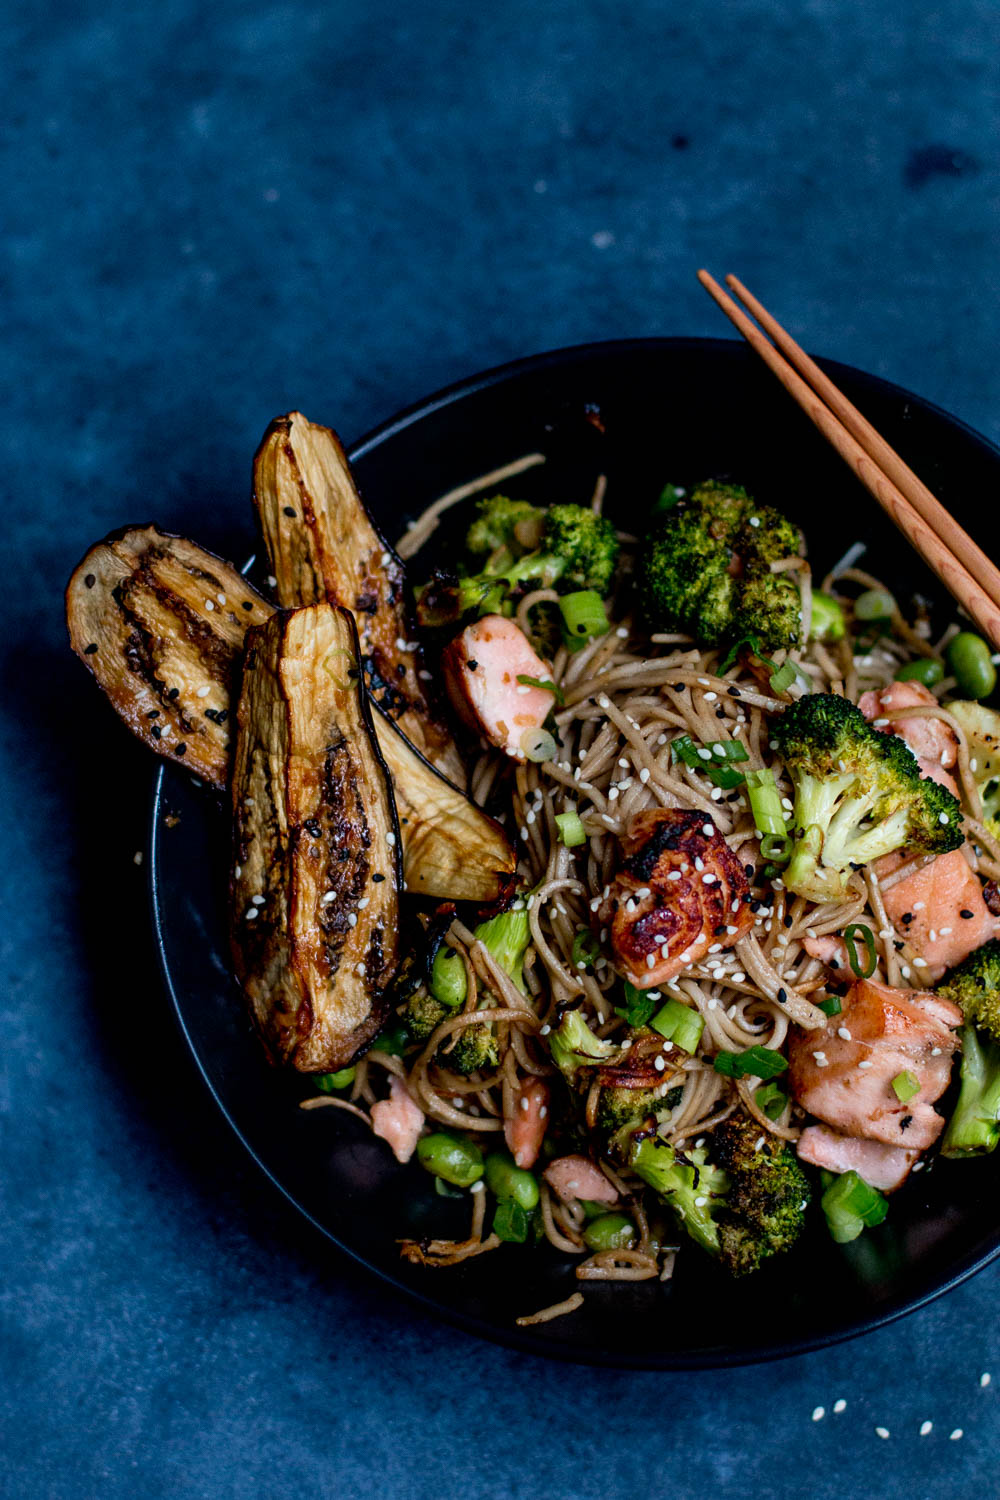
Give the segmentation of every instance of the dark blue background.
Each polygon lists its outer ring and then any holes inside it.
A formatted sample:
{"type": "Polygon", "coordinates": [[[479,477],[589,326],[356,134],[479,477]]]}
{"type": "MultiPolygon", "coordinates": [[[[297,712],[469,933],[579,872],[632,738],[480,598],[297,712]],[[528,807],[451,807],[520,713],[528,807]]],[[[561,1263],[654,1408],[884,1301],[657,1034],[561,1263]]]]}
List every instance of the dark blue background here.
{"type": "Polygon", "coordinates": [[[915,1316],[856,1343],[762,1369],[689,1375],[607,1373],[549,1365],[476,1343],[401,1303],[317,1244],[239,1155],[174,1036],[151,959],[141,867],[150,765],[104,709],[65,647],[60,588],[83,548],[114,525],[153,518],[238,557],[247,549],[249,457],[270,416],[296,405],[351,438],[425,392],[477,369],[546,347],[620,335],[722,333],[727,327],[692,279],[697,265],[737,270],[811,348],[905,383],[999,438],[997,4],[984,0],[893,7],[864,0],[513,1],[493,11],[452,0],[131,6],[3,6],[2,446],[9,539],[4,575],[3,1026],[2,1490],[12,1496],[290,1496],[341,1493],[414,1500],[453,1496],[811,1495],[971,1496],[997,1493],[1000,1375],[996,1268],[915,1316]]]}

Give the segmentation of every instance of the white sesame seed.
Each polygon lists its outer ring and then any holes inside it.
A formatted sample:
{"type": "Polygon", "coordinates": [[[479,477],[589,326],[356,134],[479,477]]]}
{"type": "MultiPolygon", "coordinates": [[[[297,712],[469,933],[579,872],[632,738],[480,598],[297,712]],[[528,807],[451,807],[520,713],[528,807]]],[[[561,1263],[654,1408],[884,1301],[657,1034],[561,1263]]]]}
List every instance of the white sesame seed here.
{"type": "Polygon", "coordinates": [[[667,743],[667,734],[661,734],[657,737],[656,742],[657,746],[661,746],[667,743]]]}
{"type": "Polygon", "coordinates": [[[255,906],[251,906],[246,913],[246,920],[253,920],[257,918],[259,914],[258,908],[255,906]]]}
{"type": "Polygon", "coordinates": [[[336,897],[336,892],[333,890],[329,890],[324,893],[321,899],[321,905],[326,905],[333,901],[336,897]]]}
{"type": "Polygon", "coordinates": [[[357,926],[358,918],[354,912],[348,914],[347,920],[350,927],[353,928],[357,926]]]}
{"type": "Polygon", "coordinates": [[[704,1207],[708,1201],[707,1197],[703,1195],[698,1195],[694,1201],[696,1207],[704,1207]]]}
{"type": "Polygon", "coordinates": [[[680,870],[669,871],[667,878],[670,880],[678,880],[682,879],[680,870]]]}
{"type": "Polygon", "coordinates": [[[133,857],[133,863],[138,866],[142,864],[143,859],[143,855],[142,851],[136,851],[133,857]]]}
{"type": "Polygon", "coordinates": [[[761,524],[760,518],[756,516],[749,517],[749,525],[754,528],[758,528],[761,524]]]}
{"type": "Polygon", "coordinates": [[[369,897],[362,897],[357,903],[358,909],[363,910],[369,905],[370,899],[369,897]]]}
{"type": "Polygon", "coordinates": [[[710,886],[716,882],[716,878],[714,874],[706,873],[701,877],[704,884],[710,886]]]}
{"type": "Polygon", "coordinates": [[[617,627],[616,634],[619,639],[628,639],[629,631],[627,627],[617,627]]]}
{"type": "Polygon", "coordinates": [[[204,699],[209,695],[210,687],[206,685],[197,689],[196,696],[200,699],[204,699]]]}
{"type": "Polygon", "coordinates": [[[954,929],[950,926],[946,926],[939,929],[939,936],[945,936],[951,934],[954,929]]]}
{"type": "Polygon", "coordinates": [[[710,679],[706,677],[699,677],[697,680],[698,684],[707,687],[711,686],[710,679]]]}
{"type": "Polygon", "coordinates": [[[913,1165],[912,1171],[915,1172],[923,1170],[924,1166],[925,1165],[923,1161],[918,1161],[913,1165]]]}
{"type": "Polygon", "coordinates": [[[762,1134],[757,1138],[753,1149],[755,1153],[761,1150],[765,1143],[766,1137],[762,1134]]]}
{"type": "Polygon", "coordinates": [[[920,901],[913,903],[912,908],[913,911],[919,911],[925,909],[926,903],[923,901],[920,901]]]}
{"type": "Polygon", "coordinates": [[[842,1412],[846,1409],[846,1399],[840,1398],[833,1404],[833,1411],[836,1415],[842,1412]]]}
{"type": "Polygon", "coordinates": [[[887,1439],[890,1437],[890,1433],[888,1429],[882,1426],[878,1426],[874,1429],[877,1436],[882,1439],[887,1439]]]}
{"type": "Polygon", "coordinates": [[[662,1055],[658,1054],[654,1059],[653,1065],[656,1071],[661,1072],[665,1070],[665,1060],[662,1055]]]}
{"type": "Polygon", "coordinates": [[[858,1065],[859,1069],[865,1070],[870,1069],[873,1065],[869,1059],[859,1061],[858,1065]]]}
{"type": "Polygon", "coordinates": [[[917,968],[928,968],[928,961],[920,957],[913,958],[913,966],[917,968]]]}
{"type": "Polygon", "coordinates": [[[842,1026],[837,1029],[837,1034],[840,1038],[848,1041],[852,1040],[852,1034],[848,1028],[844,1026],[842,1026]]]}
{"type": "Polygon", "coordinates": [[[543,1119],[547,1117],[548,1113],[548,1108],[546,1104],[542,1104],[539,1109],[539,1119],[543,1119]]]}
{"type": "Polygon", "coordinates": [[[234,878],[238,880],[242,874],[242,866],[237,865],[234,870],[234,878]]]}
{"type": "Polygon", "coordinates": [[[716,701],[719,695],[713,691],[704,694],[704,701],[707,703],[716,701]]]}
{"type": "Polygon", "coordinates": [[[639,772],[639,780],[644,785],[649,781],[651,773],[649,767],[642,767],[639,772]]]}
{"type": "Polygon", "coordinates": [[[245,806],[249,807],[253,807],[255,804],[255,799],[252,797],[245,797],[244,802],[245,806]]]}
{"type": "Polygon", "coordinates": [[[911,968],[907,965],[903,965],[901,968],[901,974],[903,978],[908,979],[911,977],[911,968]]]}
{"type": "Polygon", "coordinates": [[[395,845],[396,839],[394,832],[390,831],[386,833],[386,842],[391,847],[395,845]]]}
{"type": "Polygon", "coordinates": [[[366,967],[364,962],[359,962],[356,966],[356,973],[359,975],[364,975],[366,971],[366,967]]]}
{"type": "Polygon", "coordinates": [[[959,1428],[955,1428],[949,1435],[949,1439],[952,1441],[960,1440],[963,1436],[963,1429],[959,1428]]]}
{"type": "Polygon", "coordinates": [[[722,797],[723,793],[721,788],[715,786],[710,793],[710,798],[714,801],[720,801],[722,797]]]}
{"type": "MultiPolygon", "coordinates": [[[[949,819],[948,814],[943,812],[939,814],[939,823],[944,826],[948,825],[949,819]]],[[[959,1437],[961,1434],[959,1430],[959,1437]]]]}
{"type": "Polygon", "coordinates": [[[711,838],[715,832],[715,825],[710,822],[703,825],[702,830],[703,835],[707,838],[711,838]]]}
{"type": "Polygon", "coordinates": [[[252,904],[255,906],[261,906],[265,904],[265,897],[259,894],[251,897],[252,904]]]}
{"type": "Polygon", "coordinates": [[[530,826],[534,824],[536,820],[536,814],[533,810],[529,809],[526,814],[525,820],[527,825],[530,826]]]}
{"type": "Polygon", "coordinates": [[[735,984],[740,984],[745,982],[746,976],[744,972],[737,970],[731,975],[732,982],[735,984]]]}
{"type": "Polygon", "coordinates": [[[823,1419],[825,1415],[825,1409],[822,1405],[814,1407],[812,1414],[812,1418],[813,1422],[817,1422],[823,1419]]]}
{"type": "Polygon", "coordinates": [[[548,1024],[544,1024],[540,1029],[540,1035],[546,1035],[550,1034],[551,1030],[551,1026],[548,1024]]]}
{"type": "Polygon", "coordinates": [[[265,580],[267,585],[272,588],[276,586],[277,580],[274,575],[268,575],[265,580]]]}
{"type": "Polygon", "coordinates": [[[433,678],[433,673],[422,668],[418,673],[418,678],[423,681],[431,681],[433,678]]]}
{"type": "Polygon", "coordinates": [[[984,1372],[980,1377],[979,1383],[981,1388],[985,1388],[989,1386],[991,1382],[991,1376],[988,1372],[984,1372]]]}
{"type": "Polygon", "coordinates": [[[609,802],[617,799],[619,795],[619,788],[613,784],[609,789],[607,794],[609,802]]]}
{"type": "Polygon", "coordinates": [[[694,865],[695,870],[699,872],[703,871],[705,868],[704,862],[699,855],[695,858],[694,865]]]}
{"type": "Polygon", "coordinates": [[[941,1055],[941,1047],[933,1047],[931,1050],[931,1055],[936,1056],[941,1055]]]}
{"type": "Polygon", "coordinates": [[[610,702],[606,695],[601,694],[598,698],[598,706],[603,709],[607,709],[610,705],[610,702]]]}
{"type": "Polygon", "coordinates": [[[209,600],[205,600],[205,606],[206,610],[210,612],[214,611],[215,607],[214,601],[209,600]]]}
{"type": "Polygon", "coordinates": [[[656,965],[656,954],[651,953],[646,956],[646,966],[651,969],[656,965]]]}
{"type": "Polygon", "coordinates": [[[519,835],[522,841],[528,842],[529,836],[527,827],[523,826],[519,829],[519,835]]]}
{"type": "Polygon", "coordinates": [[[517,694],[523,696],[529,694],[532,690],[531,686],[527,684],[519,684],[516,689],[517,694]]]}
{"type": "Polygon", "coordinates": [[[828,1066],[828,1060],[822,1052],[815,1052],[813,1055],[817,1066],[821,1068],[828,1066]]]}
{"type": "Polygon", "coordinates": [[[919,1436],[927,1436],[932,1430],[934,1424],[929,1420],[925,1420],[921,1425],[919,1429],[919,1436]]]}
{"type": "Polygon", "coordinates": [[[710,945],[707,951],[710,954],[721,952],[723,948],[722,944],[717,942],[710,945]]]}
{"type": "Polygon", "coordinates": [[[697,752],[699,757],[703,760],[711,760],[712,756],[712,752],[708,749],[704,747],[700,747],[697,752]]]}

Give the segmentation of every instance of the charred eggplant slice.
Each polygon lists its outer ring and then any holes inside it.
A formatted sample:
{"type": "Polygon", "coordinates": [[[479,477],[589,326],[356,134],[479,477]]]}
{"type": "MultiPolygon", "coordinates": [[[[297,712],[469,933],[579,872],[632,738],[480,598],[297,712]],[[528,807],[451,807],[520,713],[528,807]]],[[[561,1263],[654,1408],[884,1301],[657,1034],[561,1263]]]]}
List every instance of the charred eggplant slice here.
{"type": "Polygon", "coordinates": [[[502,827],[442,776],[422,757],[387,717],[376,711],[374,719],[379,746],[391,775],[402,833],[404,876],[407,890],[418,895],[483,904],[496,902],[511,889],[518,859],[502,827]]]}
{"type": "Polygon", "coordinates": [[[465,786],[465,769],[449,731],[433,711],[418,673],[422,662],[412,636],[405,597],[404,565],[374,526],[356,487],[342,445],[334,432],[294,412],[272,421],[255,456],[253,495],[281,606],[290,609],[326,600],[351,610],[357,624],[367,684],[376,702],[399,726],[421,753],[459,785],[465,786]]]}
{"type": "MultiPolygon", "coordinates": [[[[163,534],[151,526],[118,533],[92,548],[74,572],[67,590],[67,615],[72,644],[126,724],[156,753],[180,762],[221,791],[229,786],[231,712],[236,695],[248,624],[260,624],[272,615],[274,607],[255,592],[234,568],[189,541],[163,534]]],[[[390,769],[399,813],[407,889],[428,898],[493,902],[505,892],[517,860],[502,828],[451,784],[438,775],[382,712],[374,711],[379,748],[390,769]]]]}
{"type": "Polygon", "coordinates": [[[232,566],[194,544],[149,525],[124,529],[91,548],[74,571],[65,593],[70,642],[131,731],[158,754],[177,760],[220,790],[228,784],[231,699],[236,686],[246,628],[264,622],[273,609],[232,566]]]}
{"type": "Polygon", "coordinates": [[[277,615],[249,632],[237,722],[232,788],[234,835],[230,928],[236,970],[255,1022],[273,1059],[304,1072],[326,1072],[345,1066],[378,1033],[390,1005],[387,988],[397,967],[400,872],[399,834],[388,773],[376,744],[360,670],[357,632],[350,612],[325,603],[277,615]]]}

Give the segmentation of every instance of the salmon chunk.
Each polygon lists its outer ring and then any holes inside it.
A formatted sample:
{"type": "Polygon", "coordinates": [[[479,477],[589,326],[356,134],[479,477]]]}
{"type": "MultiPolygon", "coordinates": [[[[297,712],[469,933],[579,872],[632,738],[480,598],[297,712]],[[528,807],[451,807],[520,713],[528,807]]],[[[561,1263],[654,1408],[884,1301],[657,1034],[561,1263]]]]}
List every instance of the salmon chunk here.
{"type": "Polygon", "coordinates": [[[402,1080],[393,1075],[390,1080],[390,1095],[388,1099],[378,1101],[371,1106],[372,1129],[375,1135],[387,1141],[399,1162],[407,1162],[412,1156],[423,1128],[424,1116],[402,1080]]]}
{"type": "Polygon", "coordinates": [[[857,706],[870,722],[888,720],[884,725],[880,721],[877,727],[904,739],[916,757],[923,775],[940,783],[958,797],[960,791],[953,772],[957,764],[959,744],[953,729],[942,721],[932,717],[893,719],[893,713],[905,709],[937,705],[937,699],[923,684],[913,681],[892,683],[877,692],[869,691],[862,695],[857,706]]]}
{"type": "Polygon", "coordinates": [[[710,816],[696,810],[658,808],[637,812],[622,842],[624,862],[597,914],[599,923],[610,927],[615,959],[627,979],[639,990],[657,987],[705,956],[711,947],[718,951],[730,948],[751,929],[755,917],[749,906],[749,885],[744,869],[710,816]]]}
{"type": "Polygon", "coordinates": [[[934,980],[1000,931],[1000,920],[990,912],[985,900],[981,883],[959,848],[939,856],[883,891],[883,898],[887,914],[897,930],[927,963],[927,977],[934,980]]]}
{"type": "Polygon", "coordinates": [[[579,1155],[572,1155],[554,1159],[545,1169],[543,1176],[550,1186],[563,1201],[578,1199],[611,1205],[618,1202],[618,1192],[600,1169],[586,1157],[579,1155]]]}
{"type": "Polygon", "coordinates": [[[962,1021],[962,1012],[949,1002],[911,990],[899,990],[871,980],[860,980],[847,992],[841,1012],[821,1031],[793,1034],[789,1047],[789,1078],[794,1096],[807,1111],[842,1134],[918,1151],[934,1143],[945,1121],[931,1106],[947,1089],[958,1038],[954,1030],[962,1021]],[[891,1083],[902,1071],[914,1075],[920,1091],[904,1104],[898,1099],[891,1083]]]}
{"type": "Polygon", "coordinates": [[[891,1192],[901,1186],[919,1155],[918,1150],[887,1145],[880,1142],[842,1135],[825,1124],[809,1125],[798,1139],[797,1150],[800,1159],[808,1164],[839,1174],[853,1170],[870,1186],[884,1192],[891,1192]]]}
{"type": "Polygon", "coordinates": [[[529,1169],[534,1165],[539,1155],[547,1124],[550,1092],[547,1084],[541,1078],[532,1078],[523,1081],[513,1096],[510,1114],[504,1117],[504,1138],[518,1168],[529,1169]]]}
{"type": "Polygon", "coordinates": [[[540,729],[556,703],[553,693],[518,679],[529,678],[536,682],[551,679],[551,669],[535,652],[526,636],[511,619],[491,614],[469,625],[446,647],[440,659],[446,687],[455,712],[468,727],[517,760],[525,761],[525,735],[540,729]]]}

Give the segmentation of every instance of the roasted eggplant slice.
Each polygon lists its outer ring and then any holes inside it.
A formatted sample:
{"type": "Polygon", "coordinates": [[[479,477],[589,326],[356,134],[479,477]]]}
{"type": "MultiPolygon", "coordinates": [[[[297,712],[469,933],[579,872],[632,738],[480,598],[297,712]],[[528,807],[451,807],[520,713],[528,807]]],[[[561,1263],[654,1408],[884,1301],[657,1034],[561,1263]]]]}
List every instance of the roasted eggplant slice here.
{"type": "Polygon", "coordinates": [[[232,790],[234,816],[231,927],[235,967],[256,1024],[273,1058],[304,1072],[327,1072],[346,1065],[380,1028],[390,1005],[386,991],[398,963],[398,905],[401,880],[399,834],[388,773],[377,747],[360,672],[357,634],[351,613],[326,603],[278,615],[249,632],[237,721],[232,790]]]}
{"type": "Polygon", "coordinates": [[[374,723],[380,749],[390,772],[402,831],[404,878],[408,892],[455,901],[495,902],[511,888],[518,858],[501,826],[434,770],[385,715],[375,712],[374,723]]]}
{"type": "Polygon", "coordinates": [[[128,727],[145,743],[166,758],[181,760],[191,771],[222,790],[228,784],[231,697],[236,686],[246,627],[263,622],[273,609],[230,565],[185,539],[165,534],[152,525],[124,529],[91,548],[73,573],[65,593],[70,642],[128,727]]]}
{"type": "Polygon", "coordinates": [[[372,523],[355,484],[343,449],[335,433],[294,412],[272,421],[255,456],[253,495],[281,606],[291,609],[325,600],[349,609],[356,619],[367,685],[374,699],[429,761],[460,786],[465,786],[466,772],[450,732],[433,711],[418,673],[422,662],[413,642],[405,597],[403,564],[372,523]]]}
{"type": "MultiPolygon", "coordinates": [[[[74,573],[67,590],[67,614],[72,643],[125,722],[154,751],[181,763],[222,791],[229,785],[231,704],[235,699],[247,624],[261,624],[274,611],[233,568],[189,541],[146,527],[128,530],[92,547],[74,573]]],[[[406,883],[408,890],[429,898],[493,902],[505,892],[517,860],[500,826],[434,770],[383,714],[374,712],[379,748],[389,767],[400,817],[406,883]]]]}

